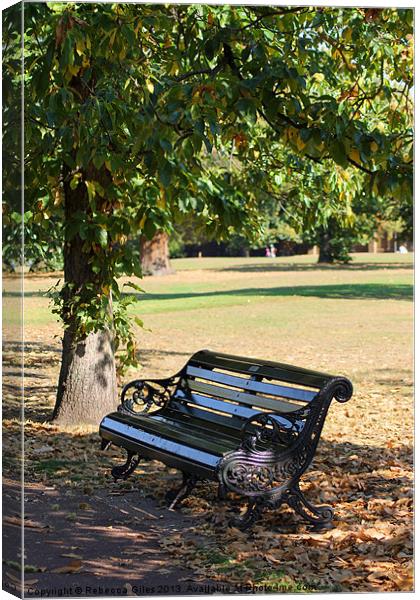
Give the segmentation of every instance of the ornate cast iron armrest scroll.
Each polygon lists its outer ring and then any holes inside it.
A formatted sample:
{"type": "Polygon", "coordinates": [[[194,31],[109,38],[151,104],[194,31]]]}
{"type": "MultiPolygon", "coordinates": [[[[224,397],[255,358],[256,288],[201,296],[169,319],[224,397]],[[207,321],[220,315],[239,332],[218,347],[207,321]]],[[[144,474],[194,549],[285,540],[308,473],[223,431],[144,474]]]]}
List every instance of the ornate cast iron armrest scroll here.
{"type": "Polygon", "coordinates": [[[278,422],[276,418],[280,414],[274,413],[262,412],[249,417],[241,428],[242,437],[241,448],[253,450],[257,451],[257,447],[262,448],[269,448],[283,446],[290,446],[297,438],[299,431],[296,422],[307,415],[308,410],[305,406],[305,409],[297,411],[284,417],[290,422],[290,427],[288,428],[278,422]]]}
{"type": "Polygon", "coordinates": [[[143,380],[135,380],[127,384],[123,389],[121,395],[121,402],[117,411],[134,416],[141,414],[147,413],[154,404],[158,408],[163,408],[169,401],[173,393],[179,378],[178,376],[165,379],[143,380]],[[132,391],[131,397],[127,397],[131,389],[132,391]]]}
{"type": "Polygon", "coordinates": [[[239,448],[226,455],[218,465],[218,478],[224,488],[255,500],[259,498],[271,502],[277,501],[289,487],[292,481],[300,476],[306,467],[308,455],[307,448],[301,439],[302,434],[293,427],[289,430],[283,430],[270,413],[261,413],[248,420],[245,424],[243,430],[245,434],[239,448]],[[251,421],[260,423],[259,429],[246,433],[251,421]]]}
{"type": "MultiPolygon", "coordinates": [[[[292,414],[296,417],[306,421],[302,431],[282,430],[272,413],[259,413],[246,422],[243,429],[245,435],[239,448],[226,455],[220,462],[218,466],[219,481],[225,489],[247,496],[255,500],[259,498],[271,503],[279,501],[287,491],[297,485],[301,476],[312,461],[329,406],[333,398],[340,402],[345,402],[350,399],[353,390],[350,381],[344,378],[333,378],[322,388],[317,396],[307,407],[306,412],[292,414]],[[246,433],[251,422],[260,423],[259,429],[246,433]]],[[[283,417],[290,419],[292,415],[289,413],[283,417]]]]}
{"type": "Polygon", "coordinates": [[[353,387],[351,381],[344,377],[335,377],[328,382],[322,389],[319,394],[325,396],[330,396],[331,399],[335,398],[334,399],[341,403],[347,402],[352,397],[353,391],[353,387]]]}
{"type": "Polygon", "coordinates": [[[218,465],[218,477],[220,482],[225,489],[255,499],[259,498],[267,500],[279,498],[286,490],[295,477],[299,477],[306,462],[307,456],[304,445],[294,444],[288,448],[278,445],[272,445],[266,450],[256,449],[254,443],[255,437],[250,436],[245,439],[240,448],[225,455],[218,465]]]}

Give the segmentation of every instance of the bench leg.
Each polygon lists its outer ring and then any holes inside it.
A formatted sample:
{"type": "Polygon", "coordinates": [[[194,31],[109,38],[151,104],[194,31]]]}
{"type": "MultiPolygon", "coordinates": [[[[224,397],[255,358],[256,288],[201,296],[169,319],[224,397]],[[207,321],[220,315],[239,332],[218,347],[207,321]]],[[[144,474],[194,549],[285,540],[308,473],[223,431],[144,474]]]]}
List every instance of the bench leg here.
{"type": "Polygon", "coordinates": [[[101,450],[104,451],[105,451],[111,446],[112,442],[104,439],[102,437],[101,442],[101,450]]]}
{"type": "Polygon", "coordinates": [[[232,518],[229,522],[229,526],[236,527],[242,531],[244,531],[252,527],[254,523],[258,520],[262,513],[263,507],[261,503],[252,499],[248,499],[248,507],[245,513],[241,516],[232,518]]]}
{"type": "Polygon", "coordinates": [[[122,465],[115,466],[112,468],[111,473],[115,482],[119,479],[126,479],[133,473],[140,461],[140,457],[131,451],[127,451],[127,458],[126,462],[122,465]]]}
{"type": "Polygon", "coordinates": [[[227,496],[227,490],[226,486],[222,483],[219,483],[218,487],[217,496],[219,500],[225,500],[227,496]]]}
{"type": "Polygon", "coordinates": [[[172,490],[168,491],[166,495],[166,499],[169,504],[169,510],[173,510],[180,502],[190,495],[191,492],[197,484],[198,478],[192,474],[183,473],[183,482],[181,486],[178,490],[172,490]]]}
{"type": "Polygon", "coordinates": [[[330,525],[334,515],[332,508],[326,505],[315,506],[307,500],[300,488],[298,483],[287,492],[283,500],[285,502],[307,521],[316,526],[324,527],[330,525]]]}

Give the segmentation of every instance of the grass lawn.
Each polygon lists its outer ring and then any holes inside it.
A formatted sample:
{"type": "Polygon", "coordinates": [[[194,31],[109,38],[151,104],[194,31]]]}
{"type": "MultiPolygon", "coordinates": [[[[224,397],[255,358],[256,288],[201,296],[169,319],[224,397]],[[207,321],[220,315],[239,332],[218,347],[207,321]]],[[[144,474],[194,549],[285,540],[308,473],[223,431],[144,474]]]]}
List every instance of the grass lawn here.
{"type": "MultiPolygon", "coordinates": [[[[211,579],[261,582],[294,577],[295,583],[304,582],[310,589],[350,591],[385,591],[411,589],[411,525],[413,406],[412,392],[413,360],[413,256],[394,254],[356,254],[349,266],[317,266],[314,256],[266,258],[200,258],[172,260],[176,273],[165,277],[147,277],[138,282],[145,291],[132,311],[144,320],[145,329],[136,329],[141,367],[127,375],[166,376],[178,370],[192,353],[201,348],[265,358],[348,376],[354,383],[355,395],[347,405],[332,405],[314,466],[307,479],[314,499],[334,503],[339,521],[334,532],[310,534],[304,528],[289,536],[276,532],[275,516],[268,516],[267,525],[258,527],[252,539],[236,531],[227,532],[220,524],[203,520],[214,512],[206,489],[195,499],[186,501],[183,511],[196,517],[205,540],[201,550],[184,544],[176,535],[163,542],[164,550],[200,566],[211,579]]],[[[60,278],[60,274],[30,275],[25,280],[25,326],[28,397],[27,418],[35,446],[60,437],[56,427],[45,422],[53,404],[59,366],[60,328],[43,293],[60,278]]],[[[12,342],[19,319],[18,309],[19,280],[13,276],[3,279],[4,295],[5,358],[13,367],[19,364],[12,342]]],[[[106,460],[99,453],[90,477],[91,485],[106,486],[106,460]]],[[[28,478],[53,477],[53,470],[45,470],[28,454],[28,478]]],[[[159,472],[145,471],[144,476],[158,495],[163,492],[159,472]]],[[[70,435],[68,445],[73,471],[80,451],[70,435]]],[[[87,433],[77,442],[81,449],[97,437],[87,433]]],[[[75,488],[80,484],[78,478],[69,478],[75,488]]],[[[55,454],[44,459],[63,460],[55,454]]]]}

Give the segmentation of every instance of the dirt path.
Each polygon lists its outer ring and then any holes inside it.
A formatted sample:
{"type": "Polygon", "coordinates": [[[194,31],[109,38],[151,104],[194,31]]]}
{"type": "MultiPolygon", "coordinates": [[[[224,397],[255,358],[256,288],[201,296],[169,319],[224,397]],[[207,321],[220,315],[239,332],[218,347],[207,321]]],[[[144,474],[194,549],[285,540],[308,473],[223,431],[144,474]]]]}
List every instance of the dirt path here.
{"type": "MultiPolygon", "coordinates": [[[[25,597],[38,596],[124,596],[183,595],[229,591],[228,585],[197,578],[189,569],[175,566],[172,558],[162,550],[159,541],[178,533],[182,534],[184,542],[195,538],[193,520],[184,514],[159,507],[153,499],[145,498],[138,492],[110,492],[103,490],[88,496],[78,493],[66,493],[53,487],[30,483],[25,486],[25,597]]],[[[15,594],[20,586],[15,561],[18,555],[19,531],[15,500],[18,489],[16,482],[7,480],[5,490],[4,556],[6,589],[15,594]]]]}

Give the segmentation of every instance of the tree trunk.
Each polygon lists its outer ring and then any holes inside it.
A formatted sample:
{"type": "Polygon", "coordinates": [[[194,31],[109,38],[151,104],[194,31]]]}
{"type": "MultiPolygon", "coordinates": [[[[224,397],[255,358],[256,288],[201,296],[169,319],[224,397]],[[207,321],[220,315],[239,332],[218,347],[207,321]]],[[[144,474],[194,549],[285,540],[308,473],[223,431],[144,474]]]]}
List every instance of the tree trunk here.
{"type": "Polygon", "coordinates": [[[249,258],[250,256],[250,250],[249,246],[243,245],[242,244],[239,248],[239,256],[249,258]]]}
{"type": "MultiPolygon", "coordinates": [[[[89,334],[83,339],[76,339],[74,322],[71,315],[62,315],[67,327],[63,336],[62,359],[56,401],[53,418],[63,424],[98,423],[105,414],[115,409],[118,404],[115,363],[112,332],[107,329],[89,334]]],[[[87,251],[83,246],[84,242],[78,234],[64,245],[64,284],[73,284],[73,288],[64,292],[64,300],[68,299],[70,293],[83,293],[88,284],[98,287],[98,293],[102,293],[100,284],[92,271],[90,261],[93,250],[87,251]]],[[[89,208],[88,199],[84,182],[72,190],[67,182],[64,187],[65,203],[65,221],[71,223],[77,210],[88,214],[89,208]]]]}
{"type": "Polygon", "coordinates": [[[169,258],[168,237],[167,232],[158,231],[150,241],[144,236],[141,237],[140,246],[141,268],[144,275],[165,275],[173,273],[174,271],[171,266],[169,258]]]}
{"type": "Polygon", "coordinates": [[[318,245],[319,247],[319,252],[318,263],[333,263],[334,259],[330,241],[330,237],[328,231],[323,231],[319,237],[318,245]]]}
{"type": "Polygon", "coordinates": [[[75,342],[71,330],[66,330],[63,341],[62,361],[56,403],[53,418],[63,424],[78,424],[87,423],[98,424],[104,415],[116,409],[118,401],[113,343],[112,334],[107,330],[89,334],[83,341],[75,342]]]}

